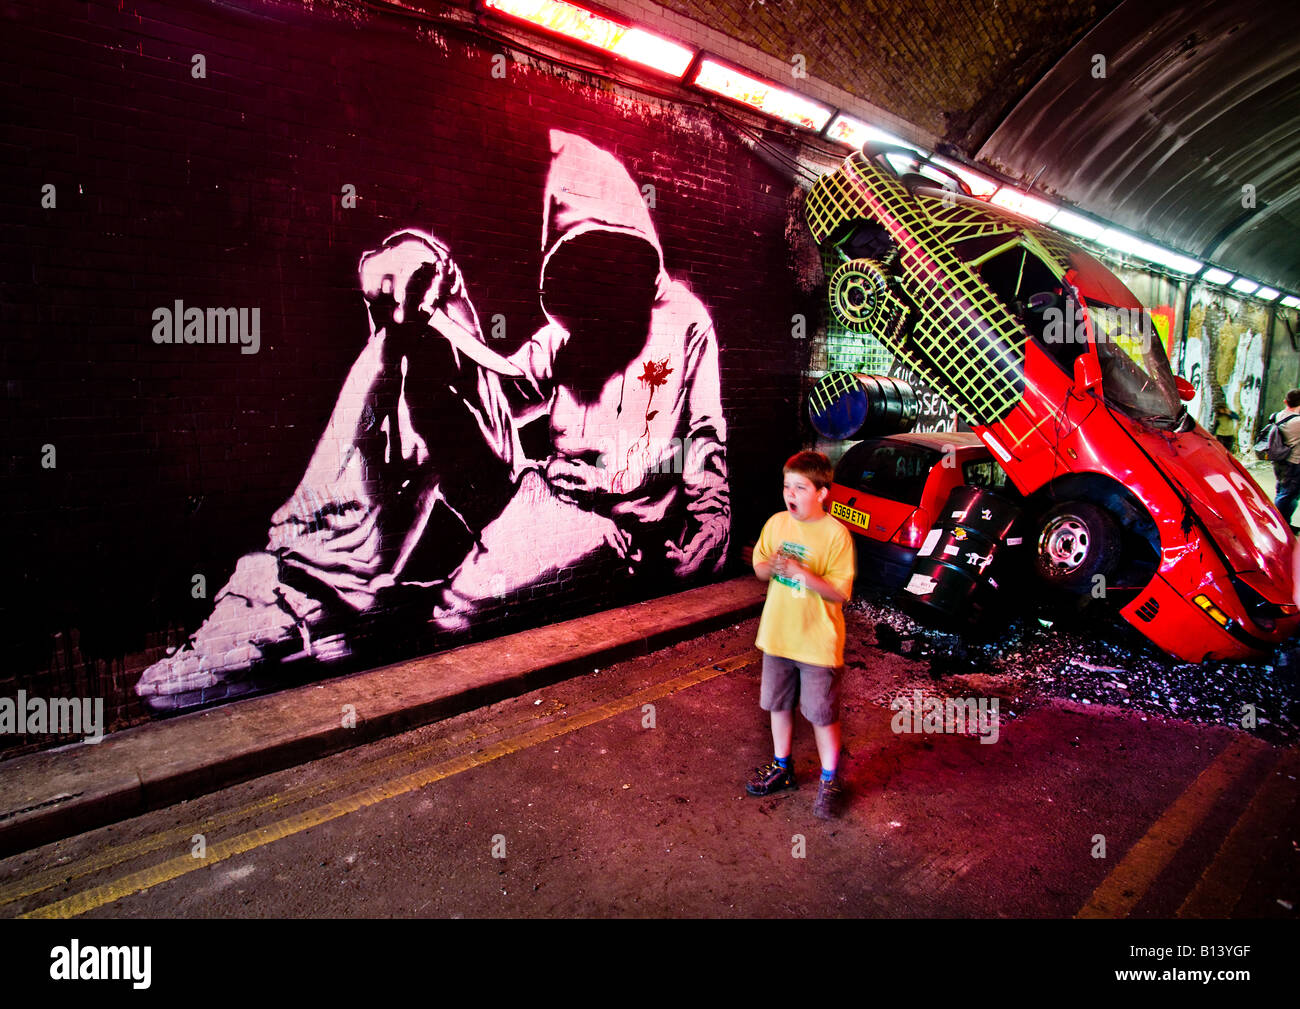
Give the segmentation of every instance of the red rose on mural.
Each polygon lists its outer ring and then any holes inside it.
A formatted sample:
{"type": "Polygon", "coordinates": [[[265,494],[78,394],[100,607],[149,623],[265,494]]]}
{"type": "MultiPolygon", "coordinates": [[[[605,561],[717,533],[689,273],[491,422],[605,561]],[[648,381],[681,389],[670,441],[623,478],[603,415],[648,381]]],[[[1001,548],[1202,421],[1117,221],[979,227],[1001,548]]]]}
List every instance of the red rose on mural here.
{"type": "Polygon", "coordinates": [[[647,361],[643,363],[644,367],[643,373],[638,379],[652,390],[665,384],[668,375],[674,370],[668,366],[668,357],[660,361],[647,361]]]}

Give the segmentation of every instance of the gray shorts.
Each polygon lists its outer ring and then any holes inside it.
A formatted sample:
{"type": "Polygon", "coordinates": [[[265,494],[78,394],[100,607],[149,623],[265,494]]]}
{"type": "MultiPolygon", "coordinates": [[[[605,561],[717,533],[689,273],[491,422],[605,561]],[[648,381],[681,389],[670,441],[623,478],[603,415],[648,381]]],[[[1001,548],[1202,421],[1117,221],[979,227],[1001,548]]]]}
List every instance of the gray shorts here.
{"type": "Polygon", "coordinates": [[[804,716],[815,726],[831,725],[839,720],[840,682],[844,666],[828,667],[811,665],[764,653],[759,707],[766,711],[793,711],[797,700],[804,716]]]}

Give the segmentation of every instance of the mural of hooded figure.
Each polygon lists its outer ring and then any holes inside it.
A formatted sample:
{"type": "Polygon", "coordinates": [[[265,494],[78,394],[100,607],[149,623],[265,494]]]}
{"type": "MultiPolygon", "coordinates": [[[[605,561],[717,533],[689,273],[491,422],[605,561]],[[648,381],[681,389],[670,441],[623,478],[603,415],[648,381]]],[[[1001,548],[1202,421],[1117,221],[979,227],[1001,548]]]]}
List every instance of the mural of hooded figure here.
{"type": "Polygon", "coordinates": [[[351,638],[364,617],[404,612],[413,624],[462,630],[493,600],[547,580],[581,562],[614,561],[629,571],[660,570],[680,577],[720,568],[727,552],[730,515],[716,338],[709,314],[685,285],[666,276],[661,246],[640,192],[621,162],[580,137],[553,130],[543,232],[541,301],[548,323],[508,360],[486,346],[462,276],[445,245],[423,231],[400,231],[360,260],[360,281],[370,314],[370,338],[348,375],[326,429],[294,494],[273,516],[266,549],[244,556],[214,602],[214,611],[183,648],[147,669],[135,689],[156,710],[182,708],[248,691],[250,667],[306,658],[331,660],[351,653],[351,638]],[[545,428],[547,450],[537,459],[524,455],[519,429],[531,423],[545,428]]]}
{"type": "Polygon", "coordinates": [[[456,572],[435,620],[445,628],[466,627],[487,603],[612,551],[627,572],[659,571],[680,577],[720,569],[728,547],[730,511],[716,334],[708,312],[686,285],[667,276],[660,242],[641,192],[619,160],[581,137],[554,129],[550,135],[552,161],[546,187],[540,295],[547,324],[511,358],[526,378],[502,381],[520,427],[546,419],[550,455],[522,469],[517,493],[456,572]]]}
{"type": "Polygon", "coordinates": [[[351,654],[347,636],[382,594],[425,593],[458,565],[481,528],[510,498],[519,446],[499,376],[523,373],[486,347],[461,274],[445,246],[428,234],[407,229],[361,257],[360,280],[370,315],[370,337],[348,374],[324,432],[292,497],[273,514],[266,549],[241,557],[231,578],[215,597],[213,612],[182,648],[146,669],[134,689],[155,710],[181,708],[253,690],[246,675],[252,665],[310,658],[330,660],[351,654]]]}

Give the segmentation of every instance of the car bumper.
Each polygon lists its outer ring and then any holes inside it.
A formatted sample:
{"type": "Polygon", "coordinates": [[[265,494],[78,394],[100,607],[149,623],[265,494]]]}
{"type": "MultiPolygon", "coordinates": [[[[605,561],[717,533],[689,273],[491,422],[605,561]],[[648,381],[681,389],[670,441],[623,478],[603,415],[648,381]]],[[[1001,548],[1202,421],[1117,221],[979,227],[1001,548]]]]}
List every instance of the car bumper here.
{"type": "Polygon", "coordinates": [[[891,590],[900,590],[909,578],[917,553],[916,548],[907,548],[892,542],[876,540],[855,534],[854,539],[858,557],[857,576],[859,581],[866,582],[891,590]]]}
{"type": "Polygon", "coordinates": [[[1151,641],[1172,656],[1191,662],[1214,660],[1235,661],[1260,661],[1300,628],[1300,615],[1279,620],[1271,631],[1265,631],[1246,621],[1231,618],[1226,626],[1220,625],[1191,600],[1179,593],[1158,573],[1143,591],[1121,611],[1121,616],[1151,641]]]}

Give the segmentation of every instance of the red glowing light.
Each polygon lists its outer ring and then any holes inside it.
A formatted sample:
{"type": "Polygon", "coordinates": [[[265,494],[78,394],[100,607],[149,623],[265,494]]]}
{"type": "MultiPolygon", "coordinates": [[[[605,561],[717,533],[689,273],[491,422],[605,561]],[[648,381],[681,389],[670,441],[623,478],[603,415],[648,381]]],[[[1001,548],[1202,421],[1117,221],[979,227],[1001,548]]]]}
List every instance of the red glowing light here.
{"type": "Polygon", "coordinates": [[[832,115],[833,110],[801,95],[750,75],[710,59],[703,59],[692,83],[704,90],[717,94],[755,109],[763,113],[815,132],[820,132],[832,115]]]}
{"type": "Polygon", "coordinates": [[[605,51],[629,61],[675,77],[682,77],[693,58],[693,51],[657,35],[619,22],[563,0],[483,0],[486,8],[529,23],[542,29],[605,51]]]}

